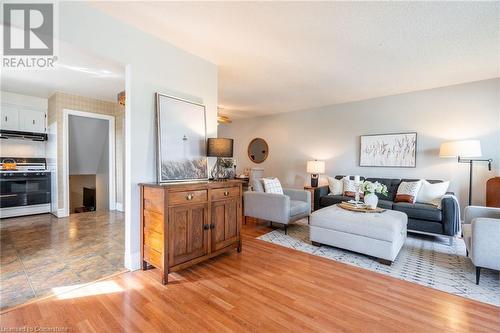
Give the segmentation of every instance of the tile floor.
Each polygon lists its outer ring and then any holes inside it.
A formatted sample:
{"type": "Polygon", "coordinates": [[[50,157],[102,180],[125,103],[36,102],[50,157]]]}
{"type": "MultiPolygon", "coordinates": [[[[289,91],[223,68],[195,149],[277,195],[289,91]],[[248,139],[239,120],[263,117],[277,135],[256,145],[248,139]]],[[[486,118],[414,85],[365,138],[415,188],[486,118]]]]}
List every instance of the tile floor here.
{"type": "Polygon", "coordinates": [[[75,286],[96,280],[124,270],[123,264],[124,248],[124,213],[103,211],[75,214],[67,218],[58,219],[50,214],[44,214],[0,220],[0,306],[1,310],[24,303],[35,298],[51,295],[58,290],[52,288],[75,286]]]}

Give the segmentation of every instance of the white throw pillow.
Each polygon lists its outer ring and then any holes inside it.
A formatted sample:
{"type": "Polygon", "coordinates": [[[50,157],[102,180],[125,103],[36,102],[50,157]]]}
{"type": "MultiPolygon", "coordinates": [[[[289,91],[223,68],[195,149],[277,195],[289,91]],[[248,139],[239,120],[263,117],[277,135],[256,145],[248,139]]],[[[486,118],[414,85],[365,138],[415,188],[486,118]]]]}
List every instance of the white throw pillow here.
{"type": "Polygon", "coordinates": [[[284,194],[281,184],[278,178],[262,178],[263,183],[265,192],[268,193],[284,194]]]}
{"type": "MultiPolygon", "coordinates": [[[[349,177],[345,177],[342,179],[343,183],[343,192],[344,196],[354,197],[356,193],[356,184],[354,180],[349,179],[349,177]]],[[[361,188],[359,189],[360,197],[363,197],[361,188]]],[[[360,184],[362,183],[361,181],[360,184]]]]}
{"type": "Polygon", "coordinates": [[[433,184],[430,183],[426,180],[422,180],[422,186],[418,194],[417,198],[417,202],[422,203],[426,203],[436,205],[438,207],[442,198],[446,193],[449,187],[450,182],[446,181],[433,184]]]}
{"type": "Polygon", "coordinates": [[[410,182],[401,182],[399,186],[398,187],[397,193],[395,198],[395,202],[402,202],[415,203],[417,199],[417,197],[422,185],[422,181],[418,180],[420,181],[410,182]]]}
{"type": "Polygon", "coordinates": [[[330,193],[328,194],[335,195],[343,195],[343,181],[335,178],[333,177],[327,177],[329,186],[330,193]]]}

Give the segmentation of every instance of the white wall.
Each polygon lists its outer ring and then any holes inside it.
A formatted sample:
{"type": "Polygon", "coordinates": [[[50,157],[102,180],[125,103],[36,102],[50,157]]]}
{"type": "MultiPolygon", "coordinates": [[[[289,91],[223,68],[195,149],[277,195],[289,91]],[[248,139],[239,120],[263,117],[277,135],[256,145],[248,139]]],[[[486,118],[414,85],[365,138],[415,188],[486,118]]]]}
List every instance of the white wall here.
{"type": "Polygon", "coordinates": [[[481,140],[484,158],[494,158],[495,171],[488,172],[486,163],[476,163],[474,173],[474,181],[473,204],[485,204],[485,181],[500,172],[500,100],[500,79],[494,79],[355,102],[324,107],[312,110],[292,112],[278,115],[236,120],[231,124],[219,125],[219,137],[235,138],[235,152],[239,173],[246,167],[258,166],[248,159],[246,149],[252,138],[263,137],[269,144],[269,158],[261,165],[265,170],[265,176],[278,176],[286,186],[300,187],[309,182],[310,176],[305,172],[307,160],[315,159],[326,160],[326,170],[328,175],[343,174],[388,177],[408,177],[451,180],[451,190],[456,192],[460,199],[462,206],[467,202],[468,164],[458,164],[456,160],[439,158],[438,152],[441,142],[450,140],[476,138],[481,140]],[[400,132],[413,131],[418,132],[417,155],[417,167],[409,169],[359,167],[359,136],[365,134],[400,132]]]}
{"type": "Polygon", "coordinates": [[[125,147],[126,162],[125,179],[125,240],[125,266],[130,269],[138,269],[140,265],[140,202],[139,183],[156,181],[156,146],[155,105],[154,92],[161,92],[204,104],[207,111],[207,134],[212,137],[217,135],[217,67],[210,63],[123,23],[93,8],[88,3],[74,2],[59,2],[59,34],[61,39],[87,51],[93,52],[114,61],[126,65],[126,92],[125,129],[126,142],[125,147]]]}
{"type": "Polygon", "coordinates": [[[101,159],[103,155],[103,150],[106,149],[106,167],[107,169],[108,135],[108,130],[109,124],[108,120],[91,118],[73,115],[68,115],[68,147],[69,175],[90,174],[96,174],[100,167],[101,159]]]}
{"type": "MultiPolygon", "coordinates": [[[[38,142],[23,140],[9,139],[7,140],[2,140],[1,143],[0,156],[7,157],[28,157],[33,158],[38,157],[42,158],[45,157],[46,151],[46,142],[38,142]]],[[[28,109],[34,110],[47,111],[48,105],[48,99],[33,96],[18,94],[5,91],[0,91],[1,104],[13,105],[26,107],[28,109]]]]}

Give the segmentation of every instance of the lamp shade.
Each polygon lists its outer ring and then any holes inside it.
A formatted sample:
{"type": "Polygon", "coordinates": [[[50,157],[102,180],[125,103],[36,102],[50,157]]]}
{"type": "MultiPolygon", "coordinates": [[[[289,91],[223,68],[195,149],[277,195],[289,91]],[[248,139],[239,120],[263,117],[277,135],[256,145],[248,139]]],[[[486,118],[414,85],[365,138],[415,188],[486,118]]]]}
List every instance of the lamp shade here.
{"type": "Polygon", "coordinates": [[[479,140],[464,140],[462,141],[455,141],[442,143],[440,147],[440,154],[439,152],[440,157],[481,157],[482,155],[481,145],[479,140]]]}
{"type": "Polygon", "coordinates": [[[207,145],[207,157],[233,157],[233,139],[225,138],[208,138],[207,145]]]}
{"type": "Polygon", "coordinates": [[[325,161],[320,161],[314,160],[316,161],[308,161],[307,164],[307,173],[314,174],[321,174],[325,173],[325,161]]]}

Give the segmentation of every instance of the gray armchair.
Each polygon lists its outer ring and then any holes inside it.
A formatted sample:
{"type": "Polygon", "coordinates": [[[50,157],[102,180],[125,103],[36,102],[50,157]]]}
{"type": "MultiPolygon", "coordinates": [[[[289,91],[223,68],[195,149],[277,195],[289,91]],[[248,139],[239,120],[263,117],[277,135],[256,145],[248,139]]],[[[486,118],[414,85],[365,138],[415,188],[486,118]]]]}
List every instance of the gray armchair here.
{"type": "Polygon", "coordinates": [[[253,191],[248,191],[244,193],[244,216],[256,218],[285,225],[284,226],[285,234],[287,234],[287,227],[290,223],[309,216],[311,212],[311,195],[309,191],[293,189],[283,189],[284,194],[265,193],[262,187],[260,180],[254,180],[252,185],[253,191]]]}
{"type": "Polygon", "coordinates": [[[500,270],[500,208],[496,208],[475,206],[469,206],[465,208],[464,222],[462,225],[462,230],[463,238],[465,242],[467,250],[467,254],[476,267],[476,284],[479,284],[480,274],[481,268],[487,268],[495,270],[500,270]]]}

